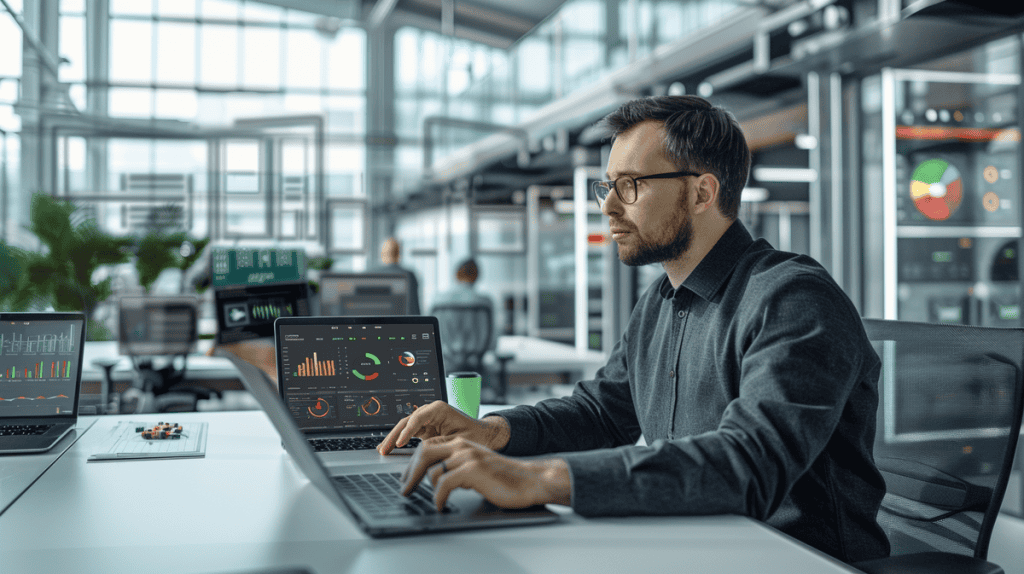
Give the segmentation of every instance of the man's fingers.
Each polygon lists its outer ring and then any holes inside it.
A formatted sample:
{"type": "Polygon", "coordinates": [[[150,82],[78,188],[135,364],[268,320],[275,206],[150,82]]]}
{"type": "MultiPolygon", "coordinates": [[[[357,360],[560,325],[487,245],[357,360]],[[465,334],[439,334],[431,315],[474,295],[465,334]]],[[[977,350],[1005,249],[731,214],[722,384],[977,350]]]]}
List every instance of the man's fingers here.
{"type": "Polygon", "coordinates": [[[398,436],[408,423],[411,416],[401,419],[378,446],[377,449],[379,453],[385,455],[390,453],[395,447],[398,436]]]}
{"type": "Polygon", "coordinates": [[[464,464],[440,475],[434,482],[434,500],[438,512],[442,512],[451,493],[456,488],[465,488],[480,491],[480,486],[476,484],[483,478],[477,473],[475,476],[472,468],[476,465],[468,464],[464,464]]]}
{"type": "Polygon", "coordinates": [[[411,437],[418,435],[425,426],[431,424],[432,421],[426,418],[427,415],[422,415],[418,412],[415,412],[407,418],[409,422],[399,434],[395,444],[399,447],[407,445],[411,437]]]}
{"type": "Polygon", "coordinates": [[[412,492],[432,466],[451,455],[453,449],[447,445],[426,445],[420,444],[402,475],[402,495],[407,496],[412,492]]]}

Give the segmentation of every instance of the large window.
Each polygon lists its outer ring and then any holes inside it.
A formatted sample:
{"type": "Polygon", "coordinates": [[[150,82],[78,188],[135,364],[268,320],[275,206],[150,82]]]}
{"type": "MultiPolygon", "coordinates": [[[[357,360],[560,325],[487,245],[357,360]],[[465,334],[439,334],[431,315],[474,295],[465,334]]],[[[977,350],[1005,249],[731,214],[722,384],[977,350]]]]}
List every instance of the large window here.
{"type": "MultiPolygon", "coordinates": [[[[106,91],[105,111],[112,119],[178,121],[161,125],[193,126],[200,136],[107,136],[63,137],[58,146],[59,187],[72,194],[98,196],[134,191],[133,183],[174,176],[192,197],[196,208],[187,210],[192,232],[228,237],[258,233],[268,238],[314,240],[330,251],[332,238],[327,230],[350,227],[353,218],[366,216],[364,199],[366,80],[365,65],[366,31],[313,14],[249,0],[109,0],[109,77],[87,79],[86,58],[89,45],[86,24],[87,0],[60,0],[59,53],[70,62],[62,65],[60,80],[71,84],[70,96],[80,110],[86,111],[86,88],[106,91]],[[324,118],[324,150],[309,149],[314,140],[306,130],[296,141],[268,126],[237,140],[236,121],[316,114],[324,118]],[[243,142],[252,148],[253,169],[234,170],[235,148],[243,142]],[[98,151],[107,157],[98,167],[89,163],[98,151]],[[315,158],[323,158],[323,177],[317,177],[315,158]],[[90,169],[104,169],[103,177],[85,176],[90,169]],[[106,189],[91,189],[100,180],[106,189]],[[317,198],[332,198],[331,206],[317,198]]],[[[20,74],[21,31],[8,19],[0,20],[0,130],[17,123],[9,105],[17,96],[18,86],[4,78],[20,74]]],[[[115,232],[130,232],[130,219],[115,205],[97,208],[104,226],[115,232]]],[[[339,244],[345,252],[364,248],[362,241],[339,244]]]]}
{"type": "MultiPolygon", "coordinates": [[[[22,31],[7,14],[0,14],[0,241],[15,241],[21,225],[17,214],[24,210],[20,195],[12,191],[20,187],[20,171],[19,167],[21,122],[13,107],[18,98],[20,80],[22,73],[22,31]]],[[[22,0],[7,0],[13,10],[19,14],[22,10],[22,0]]]]}

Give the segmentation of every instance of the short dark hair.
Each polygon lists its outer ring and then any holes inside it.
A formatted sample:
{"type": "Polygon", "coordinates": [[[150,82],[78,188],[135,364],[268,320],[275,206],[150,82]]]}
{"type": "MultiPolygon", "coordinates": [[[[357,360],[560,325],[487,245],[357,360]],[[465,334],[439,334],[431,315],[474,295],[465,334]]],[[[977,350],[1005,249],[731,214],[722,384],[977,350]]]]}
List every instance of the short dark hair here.
{"type": "Polygon", "coordinates": [[[719,208],[727,218],[737,219],[742,190],[746,185],[751,165],[751,153],[738,122],[731,113],[697,96],[673,96],[646,97],[627,102],[604,118],[603,123],[610,131],[613,139],[642,122],[652,120],[662,122],[666,133],[665,149],[668,156],[676,162],[680,170],[691,170],[715,174],[720,183],[719,208]]]}
{"type": "Polygon", "coordinates": [[[456,279],[463,282],[471,283],[475,283],[478,277],[478,268],[476,262],[472,259],[468,259],[461,263],[456,272],[456,279]]]}

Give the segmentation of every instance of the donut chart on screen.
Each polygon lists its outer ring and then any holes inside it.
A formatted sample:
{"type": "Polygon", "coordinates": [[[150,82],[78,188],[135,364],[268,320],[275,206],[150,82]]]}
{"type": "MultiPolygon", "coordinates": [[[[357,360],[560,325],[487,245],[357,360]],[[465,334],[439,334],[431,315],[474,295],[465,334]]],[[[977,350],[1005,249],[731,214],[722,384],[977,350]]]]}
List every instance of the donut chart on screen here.
{"type": "Polygon", "coordinates": [[[963,182],[961,174],[956,167],[941,159],[930,159],[917,166],[912,175],[910,190],[915,206],[919,212],[929,219],[939,221],[948,219],[960,205],[963,197],[963,182]]]}

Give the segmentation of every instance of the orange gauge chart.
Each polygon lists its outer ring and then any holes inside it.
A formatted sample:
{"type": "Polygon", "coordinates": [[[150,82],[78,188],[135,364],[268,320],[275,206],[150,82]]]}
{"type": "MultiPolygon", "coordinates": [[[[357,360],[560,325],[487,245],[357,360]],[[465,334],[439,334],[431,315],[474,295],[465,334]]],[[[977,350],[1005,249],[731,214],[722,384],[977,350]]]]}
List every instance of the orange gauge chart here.
{"type": "Polygon", "coordinates": [[[382,406],[380,401],[377,397],[371,396],[366,402],[362,404],[357,415],[362,416],[362,415],[371,416],[378,415],[381,411],[382,406]]]}
{"type": "Polygon", "coordinates": [[[948,219],[960,205],[963,197],[963,182],[961,174],[956,167],[941,159],[931,159],[920,164],[914,171],[911,179],[910,192],[917,210],[930,220],[941,221],[948,219]]]}
{"type": "Polygon", "coordinates": [[[407,351],[398,356],[398,360],[401,365],[406,367],[410,367],[414,365],[416,361],[413,353],[407,351]]]}
{"type": "Polygon", "coordinates": [[[317,418],[322,418],[328,415],[330,411],[330,404],[325,400],[321,398],[317,398],[315,402],[307,408],[310,415],[317,418]]]}

